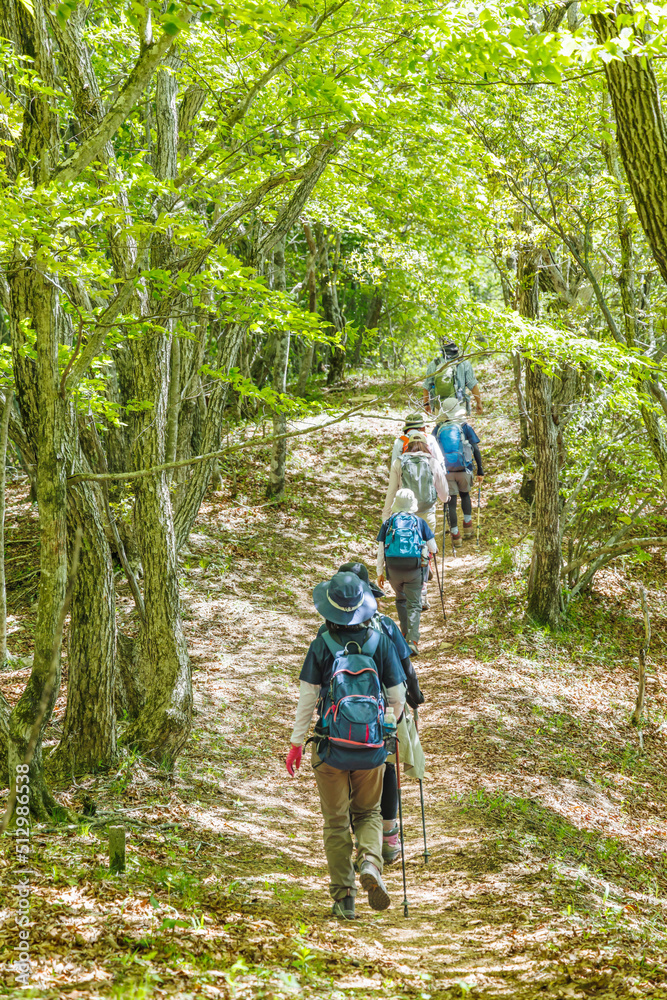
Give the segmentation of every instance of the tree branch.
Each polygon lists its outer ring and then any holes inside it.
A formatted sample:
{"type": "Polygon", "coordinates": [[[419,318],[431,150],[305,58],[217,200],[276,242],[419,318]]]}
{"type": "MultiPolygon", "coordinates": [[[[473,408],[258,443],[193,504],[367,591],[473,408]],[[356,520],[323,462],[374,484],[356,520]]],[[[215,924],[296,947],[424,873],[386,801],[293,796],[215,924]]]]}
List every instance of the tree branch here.
{"type": "MultiPolygon", "coordinates": [[[[126,119],[164,56],[173,44],[177,36],[165,33],[158,40],[143,50],[119,95],[96,129],[84,143],[65,161],[54,171],[53,177],[63,186],[73,183],[81,173],[100,153],[126,119]]],[[[184,13],[185,20],[190,21],[193,15],[184,13]]]]}

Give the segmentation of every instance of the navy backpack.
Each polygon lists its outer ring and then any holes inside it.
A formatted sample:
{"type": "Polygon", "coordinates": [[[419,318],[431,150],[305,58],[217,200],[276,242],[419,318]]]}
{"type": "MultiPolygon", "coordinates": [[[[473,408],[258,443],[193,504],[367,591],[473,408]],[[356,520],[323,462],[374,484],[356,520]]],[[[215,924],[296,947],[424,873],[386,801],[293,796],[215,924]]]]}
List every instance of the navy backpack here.
{"type": "Polygon", "coordinates": [[[320,697],[320,709],[318,754],[323,761],[340,770],[366,770],[381,766],[388,754],[383,737],[385,703],[376,664],[373,657],[381,638],[379,631],[368,629],[363,646],[353,640],[342,646],[326,630],[321,635],[334,657],[331,679],[328,687],[322,690],[320,697]]]}

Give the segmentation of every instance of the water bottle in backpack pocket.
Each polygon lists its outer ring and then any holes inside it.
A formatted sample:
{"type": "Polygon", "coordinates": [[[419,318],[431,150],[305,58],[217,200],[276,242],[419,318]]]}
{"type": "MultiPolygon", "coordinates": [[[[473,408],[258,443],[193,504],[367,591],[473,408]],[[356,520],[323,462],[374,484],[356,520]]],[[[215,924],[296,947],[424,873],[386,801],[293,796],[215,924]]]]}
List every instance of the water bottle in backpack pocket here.
{"type": "Polygon", "coordinates": [[[450,422],[440,425],[437,431],[436,438],[443,453],[447,472],[455,472],[472,471],[472,448],[462,429],[458,424],[450,422]]]}
{"type": "Polygon", "coordinates": [[[320,759],[340,770],[365,770],[377,767],[384,762],[387,754],[383,733],[385,704],[377,668],[373,657],[381,638],[379,631],[368,629],[364,645],[351,641],[342,647],[327,630],[321,635],[334,657],[331,679],[328,687],[321,692],[319,730],[325,738],[317,749],[320,759]]]}

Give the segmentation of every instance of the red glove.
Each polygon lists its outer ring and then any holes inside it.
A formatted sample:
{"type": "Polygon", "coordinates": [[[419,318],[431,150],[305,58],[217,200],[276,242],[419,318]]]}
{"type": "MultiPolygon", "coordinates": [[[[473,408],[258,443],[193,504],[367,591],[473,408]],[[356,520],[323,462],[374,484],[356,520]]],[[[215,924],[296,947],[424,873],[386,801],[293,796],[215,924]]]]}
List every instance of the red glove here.
{"type": "Polygon", "coordinates": [[[296,746],[292,745],[286,757],[286,767],[289,774],[293,777],[295,776],[295,771],[298,770],[301,764],[303,750],[302,746],[296,746]]]}

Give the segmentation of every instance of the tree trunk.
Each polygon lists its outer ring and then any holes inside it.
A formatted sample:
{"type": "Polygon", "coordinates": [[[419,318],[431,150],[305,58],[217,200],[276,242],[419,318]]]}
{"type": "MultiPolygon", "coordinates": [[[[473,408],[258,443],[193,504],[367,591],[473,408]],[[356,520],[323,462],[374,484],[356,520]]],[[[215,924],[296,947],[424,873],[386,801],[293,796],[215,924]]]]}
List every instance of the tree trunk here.
{"type": "Polygon", "coordinates": [[[64,780],[72,776],[107,768],[114,764],[117,756],[114,693],[116,678],[116,598],[111,551],[104,527],[99,487],[81,482],[71,489],[68,496],[68,519],[72,536],[78,526],[83,531],[79,567],[72,596],[68,653],[68,696],[61,741],[48,760],[48,772],[64,780]]]}
{"type": "Polygon", "coordinates": [[[527,613],[540,624],[554,626],[558,621],[561,607],[560,584],[561,556],[561,542],[559,526],[558,461],[557,429],[552,416],[552,381],[537,364],[526,365],[526,387],[532,416],[535,459],[535,516],[536,528],[528,589],[527,613]]]}
{"type": "MultiPolygon", "coordinates": [[[[280,500],[284,497],[285,483],[285,471],[287,452],[287,439],[283,438],[274,442],[272,449],[269,484],[266,495],[280,500]]],[[[290,343],[290,331],[281,331],[277,338],[273,376],[273,390],[283,395],[286,393],[286,382],[290,343]]],[[[283,238],[274,252],[274,268],[275,286],[278,291],[286,292],[285,267],[285,242],[283,238]]],[[[285,434],[287,430],[287,416],[285,410],[275,410],[273,418],[273,435],[285,434]]]]}
{"type": "Polygon", "coordinates": [[[57,325],[60,307],[56,286],[29,262],[21,261],[10,275],[13,304],[13,348],[20,404],[39,416],[36,429],[37,457],[37,486],[40,534],[40,572],[38,618],[35,633],[33,669],[24,691],[10,717],[8,762],[12,788],[15,782],[16,768],[26,757],[31,730],[38,719],[42,700],[46,707],[29,773],[31,810],[39,819],[46,819],[57,806],[44,781],[41,745],[42,734],[52,712],[60,685],[60,621],[65,594],[67,573],[66,487],[66,463],[62,460],[65,448],[66,405],[59,392],[57,325]],[[29,316],[36,334],[36,363],[20,356],[23,340],[22,321],[29,316]]]}
{"type": "MultiPolygon", "coordinates": [[[[663,278],[667,283],[667,130],[662,111],[658,85],[651,61],[644,56],[624,55],[604,63],[604,68],[617,126],[618,146],[637,214],[663,278]]],[[[632,14],[631,4],[618,4],[612,13],[591,13],[592,24],[599,42],[603,43],[620,35],[615,13],[632,14]]]]}
{"type": "MultiPolygon", "coordinates": [[[[304,220],[303,227],[309,251],[306,268],[306,282],[308,289],[308,309],[309,313],[315,313],[317,308],[316,270],[317,246],[310,225],[304,220]]],[[[296,392],[297,397],[303,397],[305,393],[307,384],[311,374],[315,349],[315,339],[309,339],[306,343],[300,369],[296,392]]]]}
{"type": "Polygon", "coordinates": [[[333,267],[330,263],[328,248],[329,236],[321,224],[317,226],[318,248],[318,253],[321,264],[321,272],[320,283],[323,315],[332,333],[337,333],[340,337],[340,344],[331,344],[331,357],[327,380],[327,386],[342,380],[344,374],[346,355],[344,343],[344,330],[345,324],[339,306],[337,290],[337,276],[340,247],[340,234],[337,232],[336,238],[333,267]]]}
{"type": "MultiPolygon", "coordinates": [[[[126,741],[155,760],[171,765],[187,740],[190,731],[192,712],[192,683],[189,659],[181,624],[175,534],[167,475],[163,472],[137,480],[135,518],[137,537],[144,573],[144,598],[146,621],[138,639],[136,667],[144,699],[138,718],[131,724],[125,736],[126,741]]],[[[164,463],[164,447],[167,419],[170,344],[167,336],[158,328],[132,341],[136,398],[149,401],[152,408],[137,415],[135,429],[134,466],[137,470],[164,463]]]]}
{"type": "Polygon", "coordinates": [[[4,536],[6,497],[6,464],[9,421],[14,398],[13,391],[8,390],[5,395],[5,399],[0,427],[0,668],[7,659],[7,617],[6,596],[5,563],[4,553],[5,549],[4,536]]]}

